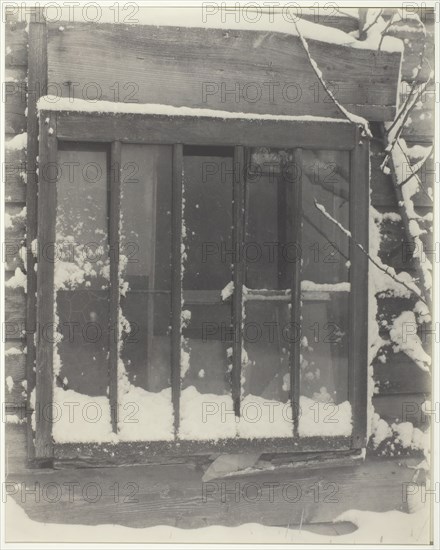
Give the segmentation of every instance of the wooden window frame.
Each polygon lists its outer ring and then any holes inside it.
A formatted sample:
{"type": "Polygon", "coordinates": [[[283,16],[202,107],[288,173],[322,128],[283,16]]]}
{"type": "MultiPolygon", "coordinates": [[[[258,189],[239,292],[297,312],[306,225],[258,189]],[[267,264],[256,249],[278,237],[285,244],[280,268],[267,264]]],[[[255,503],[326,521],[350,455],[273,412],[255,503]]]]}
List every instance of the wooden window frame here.
{"type": "MultiPolygon", "coordinates": [[[[217,452],[299,452],[334,451],[359,453],[366,445],[367,427],[367,379],[368,259],[357,244],[368,251],[369,189],[369,142],[362,137],[361,128],[349,121],[325,119],[241,118],[198,117],[137,114],[86,113],[44,110],[40,111],[38,223],[38,236],[40,247],[37,277],[37,327],[54,326],[54,264],[40,248],[55,242],[55,230],[57,195],[56,181],[50,177],[50,166],[57,166],[58,141],[67,142],[106,143],[110,149],[110,166],[109,242],[113,251],[119,251],[120,167],[121,143],[173,145],[172,163],[172,262],[173,270],[172,293],[171,382],[176,433],[179,420],[181,326],[181,299],[182,179],[183,145],[234,146],[234,165],[244,166],[245,147],[264,147],[293,149],[296,161],[301,162],[303,149],[345,150],[350,153],[350,197],[349,201],[350,261],[349,325],[351,329],[348,352],[349,372],[348,388],[353,427],[351,436],[313,437],[298,437],[296,419],[291,437],[264,438],[251,440],[238,438],[215,441],[123,442],[111,445],[115,461],[127,461],[127,455],[135,456],[138,463],[159,455],[182,455],[217,452]]],[[[81,443],[58,444],[52,441],[52,420],[49,412],[53,398],[53,344],[46,338],[41,338],[37,347],[36,362],[36,401],[40,413],[36,415],[35,456],[39,460],[70,459],[80,455],[95,459],[108,457],[107,444],[81,443]]],[[[232,395],[235,409],[238,415],[240,402],[241,352],[241,292],[243,280],[243,266],[238,262],[234,267],[233,321],[237,331],[234,346],[232,381],[232,395]]],[[[234,175],[233,192],[234,244],[242,242],[244,228],[244,182],[243,169],[234,175]]],[[[110,322],[116,326],[119,307],[118,256],[116,252],[110,270],[110,322]]],[[[112,410],[117,410],[117,369],[118,346],[116,342],[110,349],[109,374],[109,397],[112,410]]],[[[299,341],[291,345],[291,401],[299,404],[299,372],[300,350],[299,341]]],[[[297,262],[290,302],[295,306],[301,303],[300,262],[297,262]]],[[[301,231],[301,185],[297,185],[295,195],[297,215],[293,223],[297,239],[301,231]]],[[[292,307],[292,322],[299,322],[301,307],[292,307]]],[[[113,430],[117,430],[117,419],[112,417],[113,430]]]]}

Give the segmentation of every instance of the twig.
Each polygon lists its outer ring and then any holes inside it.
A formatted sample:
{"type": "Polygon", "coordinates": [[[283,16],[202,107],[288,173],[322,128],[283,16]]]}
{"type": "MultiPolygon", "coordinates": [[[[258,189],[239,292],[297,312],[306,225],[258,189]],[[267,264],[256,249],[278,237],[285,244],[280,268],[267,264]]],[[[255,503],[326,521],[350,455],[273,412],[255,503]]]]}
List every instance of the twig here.
{"type": "Polygon", "coordinates": [[[402,16],[396,11],[392,16],[390,19],[390,20],[387,25],[382,32],[382,34],[378,47],[378,51],[380,51],[384,39],[387,34],[387,30],[395,23],[394,19],[395,15],[399,15],[399,16],[402,20],[402,16]]]}
{"type": "Polygon", "coordinates": [[[324,216],[337,226],[362,252],[369,260],[374,265],[380,270],[386,274],[390,277],[396,282],[404,287],[411,293],[415,295],[426,305],[428,305],[424,298],[419,291],[417,291],[412,288],[403,281],[399,279],[394,275],[387,270],[390,268],[385,268],[374,259],[364,248],[361,244],[354,240],[350,232],[346,229],[326,211],[324,207],[321,205],[314,199],[315,206],[321,213],[324,216]]]}
{"type": "MultiPolygon", "coordinates": [[[[385,133],[389,134],[396,124],[402,113],[404,112],[408,105],[416,88],[423,64],[423,60],[426,48],[426,40],[425,40],[421,51],[419,55],[419,60],[418,69],[411,86],[410,91],[404,103],[397,114],[390,126],[385,133]]],[[[425,35],[426,37],[426,30],[425,35]]]]}
{"type": "Polygon", "coordinates": [[[408,107],[406,113],[405,113],[400,126],[396,132],[392,140],[391,144],[388,144],[386,151],[386,155],[381,165],[381,170],[387,165],[393,149],[399,138],[404,128],[406,122],[419,97],[423,94],[427,86],[430,82],[431,78],[429,78],[424,84],[416,95],[414,100],[412,104],[408,107]]]}
{"type": "Polygon", "coordinates": [[[366,35],[366,34],[370,28],[374,26],[377,22],[379,18],[382,14],[383,13],[383,9],[380,9],[373,22],[368,25],[368,27],[364,28],[361,32],[362,35],[366,35]]]}
{"type": "MultiPolygon", "coordinates": [[[[359,124],[361,121],[360,117],[357,117],[345,109],[339,102],[328,87],[323,77],[322,73],[314,60],[311,56],[307,41],[305,39],[299,29],[296,21],[294,21],[294,26],[302,44],[312,68],[321,84],[328,95],[334,103],[343,116],[348,120],[355,123],[359,124]]],[[[372,135],[365,120],[363,123],[363,127],[365,134],[369,137],[373,136],[372,135]]]]}
{"type": "Polygon", "coordinates": [[[428,197],[431,202],[433,202],[432,198],[426,190],[417,174],[421,169],[431,155],[432,151],[432,146],[427,156],[421,161],[417,164],[417,168],[418,169],[414,170],[410,163],[408,156],[398,141],[398,145],[404,156],[411,171],[411,174],[403,181],[398,185],[401,187],[407,183],[413,177],[417,177],[419,187],[423,190],[424,194],[428,197]]]}
{"type": "Polygon", "coordinates": [[[336,243],[330,241],[326,234],[303,212],[303,217],[306,222],[312,227],[330,244],[331,244],[348,262],[349,258],[336,244],[336,243]]]}

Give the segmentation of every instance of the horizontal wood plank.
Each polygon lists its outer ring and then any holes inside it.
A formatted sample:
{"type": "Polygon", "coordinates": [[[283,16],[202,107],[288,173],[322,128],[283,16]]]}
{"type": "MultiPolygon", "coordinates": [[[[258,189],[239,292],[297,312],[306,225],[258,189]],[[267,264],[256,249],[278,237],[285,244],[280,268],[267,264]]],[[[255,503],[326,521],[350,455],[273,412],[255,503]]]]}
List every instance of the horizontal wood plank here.
{"type": "MultiPolygon", "coordinates": [[[[206,483],[202,481],[203,469],[192,464],[156,465],[133,467],[72,470],[60,470],[40,472],[33,470],[27,474],[9,460],[11,465],[7,482],[18,485],[18,501],[32,520],[41,522],[95,525],[110,523],[140,528],[158,525],[167,525],[190,528],[220,525],[234,526],[246,523],[260,523],[267,525],[297,526],[309,523],[331,522],[336,516],[349,509],[373,509],[377,512],[399,509],[407,511],[402,500],[402,484],[411,481],[414,471],[406,466],[415,464],[409,459],[355,461],[350,464],[333,468],[290,467],[219,479],[206,483]],[[76,484],[74,499],[67,490],[62,490],[56,505],[48,499],[20,498],[20,484],[35,486],[36,481],[42,489],[48,484],[65,489],[67,483],[76,484]],[[82,493],[85,486],[99,487],[101,494],[95,503],[86,500],[82,493]],[[119,499],[115,499],[114,487],[116,481],[120,489],[119,499]],[[261,498],[252,499],[256,487],[261,498]],[[315,497],[317,484],[320,490],[319,498],[315,497]]],[[[101,532],[101,536],[112,542],[114,535],[101,532]]]]}
{"type": "MultiPolygon", "coordinates": [[[[48,53],[48,68],[49,82],[56,83],[55,95],[138,103],[158,103],[179,106],[199,107],[244,112],[305,115],[314,114],[339,118],[340,112],[319,83],[298,37],[282,33],[212,29],[74,23],[66,25],[61,33],[58,24],[49,24],[48,53]]],[[[321,69],[325,80],[330,83],[338,100],[351,111],[372,120],[392,120],[395,112],[401,53],[357,49],[328,43],[309,40],[310,53],[321,69]]]]}
{"type": "Polygon", "coordinates": [[[23,338],[23,333],[25,329],[25,311],[26,300],[23,288],[14,289],[6,288],[5,291],[5,321],[3,331],[3,338],[7,340],[18,340],[23,338]]]}
{"type": "Polygon", "coordinates": [[[423,371],[405,354],[401,352],[395,353],[390,349],[387,349],[385,357],[386,359],[384,363],[377,359],[373,363],[375,385],[380,396],[400,394],[401,395],[419,393],[430,393],[432,390],[432,379],[429,373],[423,371]]]}
{"type": "Polygon", "coordinates": [[[25,224],[26,218],[23,211],[23,205],[17,204],[10,204],[6,206],[6,214],[10,217],[5,224],[5,243],[19,243],[23,241],[25,237],[26,231],[25,224]]]}
{"type": "Polygon", "coordinates": [[[23,79],[22,81],[7,81],[4,83],[3,98],[5,109],[5,133],[22,133],[27,129],[26,118],[27,96],[26,98],[27,88],[26,83],[23,79]]]}
{"type": "Polygon", "coordinates": [[[425,431],[429,425],[430,417],[422,413],[422,404],[430,397],[425,393],[413,393],[411,394],[382,395],[375,395],[372,400],[375,411],[383,419],[390,424],[404,422],[410,422],[415,426],[425,431]]]}
{"type": "Polygon", "coordinates": [[[20,382],[25,380],[26,374],[25,370],[26,356],[23,344],[14,342],[5,342],[5,376],[11,376],[15,381],[20,382]]]}
{"type": "Polygon", "coordinates": [[[26,155],[24,149],[15,150],[5,149],[5,202],[11,202],[22,203],[23,207],[26,200],[26,186],[25,182],[26,174],[26,155]]]}
{"type": "Polygon", "coordinates": [[[28,51],[27,49],[28,37],[26,29],[26,21],[20,22],[10,21],[5,26],[5,45],[6,49],[5,62],[5,67],[27,67],[28,59],[28,51]]]}
{"type": "Polygon", "coordinates": [[[339,120],[331,121],[315,120],[303,121],[299,120],[235,119],[227,119],[204,117],[127,114],[110,114],[57,112],[57,136],[59,140],[72,141],[99,141],[109,142],[115,140],[123,142],[164,144],[183,143],[189,145],[223,145],[266,146],[269,142],[272,147],[289,148],[301,147],[306,148],[341,150],[351,150],[355,142],[356,125],[339,120]],[[333,139],[336,133],[339,140],[333,139]]]}

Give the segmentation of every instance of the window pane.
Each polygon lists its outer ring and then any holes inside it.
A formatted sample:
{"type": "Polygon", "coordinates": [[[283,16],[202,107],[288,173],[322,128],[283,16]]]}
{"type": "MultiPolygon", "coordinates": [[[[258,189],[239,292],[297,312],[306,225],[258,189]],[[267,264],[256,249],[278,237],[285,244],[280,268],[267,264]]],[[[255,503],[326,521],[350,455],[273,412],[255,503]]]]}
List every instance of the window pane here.
{"type": "Polygon", "coordinates": [[[107,154],[105,150],[88,150],[78,147],[69,149],[60,149],[58,153],[59,169],[59,179],[57,185],[57,212],[56,225],[57,259],[55,263],[56,309],[58,320],[59,341],[55,347],[55,371],[57,371],[57,357],[59,361],[57,386],[91,396],[107,395],[108,389],[109,299],[108,281],[109,277],[107,183],[107,154]]]}
{"type": "Polygon", "coordinates": [[[302,313],[301,363],[300,378],[300,409],[299,432],[301,436],[326,435],[351,435],[351,409],[348,399],[348,343],[349,337],[348,314],[348,292],[333,292],[321,300],[303,302],[302,313]]]}
{"type": "Polygon", "coordinates": [[[304,150],[303,155],[303,182],[302,195],[303,217],[302,248],[302,295],[300,395],[301,414],[299,424],[300,435],[350,435],[351,411],[348,400],[349,288],[349,238],[328,216],[349,230],[349,151],[310,151],[304,150]],[[316,208],[315,200],[323,210],[316,208]]]}
{"type": "Polygon", "coordinates": [[[292,414],[290,400],[289,348],[292,337],[290,318],[290,306],[288,302],[279,300],[273,301],[263,299],[246,302],[243,335],[242,375],[241,380],[242,392],[241,415],[239,425],[239,434],[243,437],[293,437],[292,414]]]}
{"type": "Polygon", "coordinates": [[[246,232],[246,241],[243,248],[243,254],[246,264],[246,286],[255,289],[282,289],[291,288],[293,267],[298,258],[298,250],[292,232],[292,217],[293,213],[292,194],[293,187],[298,181],[298,172],[291,151],[287,151],[262,148],[251,149],[251,155],[247,175],[246,232]]]}
{"type": "Polygon", "coordinates": [[[303,262],[302,267],[303,279],[313,281],[317,283],[335,283],[348,280],[349,266],[349,240],[346,234],[320,210],[315,206],[315,201],[324,207],[326,213],[339,222],[345,229],[349,230],[349,151],[317,151],[303,150],[302,193],[303,221],[302,243],[301,245],[303,262]]]}
{"type": "Polygon", "coordinates": [[[172,147],[160,146],[123,144],[121,158],[122,169],[121,184],[121,250],[120,258],[121,314],[124,328],[120,350],[121,361],[118,400],[122,409],[133,407],[133,418],[138,422],[124,422],[124,415],[120,414],[120,438],[150,440],[171,439],[173,435],[173,414],[170,383],[171,367],[171,233],[172,147]]]}
{"type": "Polygon", "coordinates": [[[183,292],[181,385],[182,389],[181,400],[180,438],[207,439],[235,436],[235,425],[233,415],[229,414],[230,420],[223,422],[220,407],[226,407],[232,412],[231,382],[230,378],[232,335],[232,298],[222,291],[232,280],[232,211],[233,189],[233,161],[231,148],[184,148],[183,170],[184,174],[184,193],[183,230],[184,259],[182,284],[183,292]],[[217,414],[203,415],[205,407],[218,409],[217,414]]]}

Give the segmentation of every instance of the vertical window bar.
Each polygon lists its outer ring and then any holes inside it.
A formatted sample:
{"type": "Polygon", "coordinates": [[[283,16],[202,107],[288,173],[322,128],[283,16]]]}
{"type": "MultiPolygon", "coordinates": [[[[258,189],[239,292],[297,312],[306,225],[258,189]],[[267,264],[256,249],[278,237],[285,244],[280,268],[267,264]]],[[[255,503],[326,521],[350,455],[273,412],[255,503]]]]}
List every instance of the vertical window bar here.
{"type": "Polygon", "coordinates": [[[349,342],[349,399],[352,409],[353,426],[352,435],[352,447],[358,449],[366,446],[367,389],[368,363],[368,258],[358,247],[356,243],[360,244],[368,252],[369,210],[369,143],[361,138],[359,128],[356,133],[355,147],[350,154],[350,194],[349,227],[352,237],[350,241],[350,282],[351,286],[350,299],[349,324],[351,331],[349,342]]]}
{"type": "Polygon", "coordinates": [[[302,149],[296,149],[293,151],[294,163],[293,171],[291,173],[291,187],[293,211],[289,213],[291,221],[290,233],[288,239],[295,243],[296,254],[296,260],[293,264],[292,275],[291,302],[291,308],[290,317],[292,330],[290,348],[290,388],[291,404],[294,423],[294,437],[298,436],[300,386],[300,354],[301,334],[300,330],[301,324],[301,253],[302,221],[302,149]]]}
{"type": "MultiPolygon", "coordinates": [[[[37,323],[37,286],[36,259],[33,253],[29,253],[33,243],[37,236],[38,190],[37,159],[39,145],[38,140],[39,127],[37,105],[39,95],[47,95],[47,33],[46,22],[41,12],[37,14],[42,16],[34,22],[30,20],[28,40],[29,45],[28,54],[28,66],[27,133],[27,147],[26,162],[27,166],[26,209],[27,214],[26,225],[27,265],[26,322],[26,346],[27,350],[26,359],[27,396],[26,400],[27,407],[31,409],[31,396],[35,386],[36,347],[34,339],[37,323]]],[[[27,425],[27,443],[28,457],[31,461],[35,456],[35,450],[31,418],[29,415],[27,425]]]]}
{"type": "Polygon", "coordinates": [[[54,339],[50,335],[49,330],[54,331],[54,263],[57,259],[55,250],[56,234],[57,181],[58,172],[57,159],[56,113],[45,114],[41,113],[40,118],[39,141],[39,184],[38,207],[38,235],[40,250],[38,265],[37,284],[37,326],[44,330],[39,339],[36,354],[36,413],[35,455],[37,459],[51,459],[53,455],[52,426],[53,378],[53,345],[54,339]]]}
{"type": "Polygon", "coordinates": [[[242,321],[243,299],[244,269],[244,264],[242,254],[242,248],[244,240],[244,207],[245,185],[245,155],[243,146],[235,146],[234,151],[233,205],[233,241],[234,259],[233,280],[234,284],[232,321],[233,325],[233,354],[232,377],[232,396],[235,415],[240,417],[241,374],[242,360],[242,321]]]}
{"type": "Polygon", "coordinates": [[[181,344],[181,320],[182,298],[182,269],[181,265],[182,261],[181,247],[182,239],[182,196],[183,174],[183,148],[182,144],[177,144],[173,146],[172,219],[172,300],[171,304],[172,314],[171,370],[171,379],[172,397],[174,416],[174,423],[175,435],[177,436],[179,427],[180,413],[180,391],[181,387],[180,378],[181,344]]]}
{"type": "Polygon", "coordinates": [[[121,142],[116,141],[111,144],[110,163],[109,215],[109,237],[110,279],[110,293],[109,368],[109,395],[111,415],[111,419],[113,432],[117,433],[118,427],[118,384],[119,334],[119,309],[120,305],[119,288],[119,262],[120,240],[120,205],[121,183],[121,142]]]}

